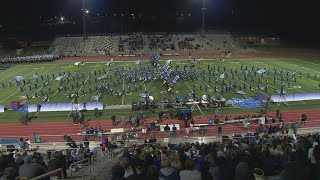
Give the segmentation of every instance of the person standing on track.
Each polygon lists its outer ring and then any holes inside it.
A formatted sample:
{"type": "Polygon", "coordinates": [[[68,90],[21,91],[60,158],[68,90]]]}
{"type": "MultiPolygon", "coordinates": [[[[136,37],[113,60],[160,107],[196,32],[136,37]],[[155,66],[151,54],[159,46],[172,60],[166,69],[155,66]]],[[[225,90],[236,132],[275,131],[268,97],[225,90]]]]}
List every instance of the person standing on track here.
{"type": "Polygon", "coordinates": [[[111,117],[112,121],[112,125],[115,126],[116,126],[116,116],[114,115],[111,117]]]}

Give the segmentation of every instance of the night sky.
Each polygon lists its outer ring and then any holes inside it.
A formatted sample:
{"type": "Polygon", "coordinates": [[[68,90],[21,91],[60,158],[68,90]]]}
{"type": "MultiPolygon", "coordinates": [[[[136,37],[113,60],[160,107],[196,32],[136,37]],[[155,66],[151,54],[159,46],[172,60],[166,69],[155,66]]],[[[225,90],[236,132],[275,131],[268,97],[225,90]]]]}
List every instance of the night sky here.
{"type": "MultiPolygon", "coordinates": [[[[88,18],[88,30],[90,33],[127,32],[154,32],[158,31],[167,32],[185,32],[196,31],[201,28],[202,6],[202,0],[85,0],[85,7],[90,10],[90,14],[88,18]],[[131,14],[134,14],[134,19],[131,14]]],[[[319,32],[319,10],[314,1],[262,0],[205,0],[206,12],[206,29],[225,29],[250,33],[254,32],[257,33],[278,32],[283,35],[290,37],[296,36],[302,33],[307,33],[310,39],[319,32]]],[[[4,0],[1,5],[0,18],[0,25],[6,28],[9,33],[22,31],[26,33],[32,34],[40,29],[48,34],[77,34],[82,32],[81,27],[82,21],[81,16],[82,0],[12,0],[8,1],[4,0]],[[51,25],[49,29],[46,25],[50,22],[57,22],[61,16],[65,17],[66,21],[63,25],[51,25]]]]}

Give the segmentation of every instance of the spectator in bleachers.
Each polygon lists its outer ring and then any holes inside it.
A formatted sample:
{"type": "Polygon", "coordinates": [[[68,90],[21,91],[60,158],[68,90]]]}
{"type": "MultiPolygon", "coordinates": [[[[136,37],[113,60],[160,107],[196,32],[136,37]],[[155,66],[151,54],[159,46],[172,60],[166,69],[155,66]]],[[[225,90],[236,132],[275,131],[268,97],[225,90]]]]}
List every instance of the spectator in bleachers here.
{"type": "Polygon", "coordinates": [[[174,168],[172,168],[172,163],[170,159],[168,158],[163,158],[161,162],[161,168],[159,172],[160,176],[159,176],[161,180],[163,179],[166,180],[179,180],[180,178],[179,179],[179,174],[176,172],[174,168]]]}
{"type": "Polygon", "coordinates": [[[13,167],[9,167],[5,169],[3,173],[3,175],[0,179],[1,180],[15,180],[15,172],[16,174],[15,170],[16,171],[13,167]]]}
{"type": "Polygon", "coordinates": [[[128,159],[126,158],[122,158],[120,161],[120,165],[123,166],[123,167],[125,171],[125,175],[124,173],[123,177],[126,178],[129,176],[134,174],[134,172],[130,164],[129,163],[128,159]]]}
{"type": "Polygon", "coordinates": [[[182,164],[179,157],[179,154],[174,154],[172,158],[172,162],[171,166],[177,173],[181,173],[179,172],[181,171],[183,167],[182,168],[182,164]]]}
{"type": "Polygon", "coordinates": [[[320,178],[320,170],[319,172],[320,166],[320,146],[318,145],[316,145],[313,149],[313,154],[315,162],[314,166],[311,166],[311,177],[315,180],[319,180],[320,178]]]}
{"type": "Polygon", "coordinates": [[[204,161],[202,165],[200,170],[201,174],[202,180],[214,180],[212,174],[209,172],[210,166],[209,162],[205,161],[204,161]]]}
{"type": "MultiPolygon", "coordinates": [[[[58,152],[56,152],[51,155],[51,159],[48,162],[48,170],[49,172],[60,168],[64,168],[63,165],[62,161],[60,160],[58,156],[59,156],[58,152]]],[[[54,176],[60,176],[61,178],[61,174],[60,172],[56,172],[58,173],[54,174],[54,176]]]]}
{"type": "Polygon", "coordinates": [[[203,179],[201,177],[201,173],[199,171],[195,170],[195,163],[192,159],[188,158],[187,158],[185,162],[185,170],[182,170],[179,174],[181,179],[186,180],[199,180],[203,179]]]}
{"type": "Polygon", "coordinates": [[[250,172],[249,164],[246,161],[242,161],[238,163],[235,170],[235,179],[238,180],[254,180],[254,177],[252,172],[250,172]]]}
{"type": "MultiPolygon", "coordinates": [[[[127,180],[147,180],[147,176],[144,173],[145,169],[144,168],[144,162],[142,160],[138,159],[134,162],[135,170],[136,171],[135,174],[128,176],[127,180]]],[[[137,155],[139,155],[138,153],[137,155]]]]}
{"type": "Polygon", "coordinates": [[[214,163],[214,159],[212,155],[210,154],[209,154],[205,157],[205,161],[209,163],[209,172],[213,178],[214,180],[218,180],[222,179],[219,177],[221,176],[220,174],[220,170],[219,166],[218,166],[214,163]]]}
{"type": "Polygon", "coordinates": [[[157,167],[154,165],[150,165],[152,166],[149,166],[147,173],[147,179],[150,180],[159,180],[159,173],[157,167]]]}
{"type": "Polygon", "coordinates": [[[123,175],[124,177],[125,172],[124,168],[120,165],[116,165],[112,167],[112,180],[123,180],[123,175]]]}
{"type": "Polygon", "coordinates": [[[295,159],[290,159],[292,160],[288,162],[284,168],[284,170],[281,175],[282,176],[282,180],[297,180],[306,179],[310,179],[310,171],[308,167],[307,165],[306,167],[305,160],[306,160],[303,154],[301,153],[296,153],[295,159]]]}
{"type": "Polygon", "coordinates": [[[31,163],[31,156],[27,155],[25,155],[23,159],[24,163],[23,165],[19,167],[19,176],[22,177],[26,177],[27,179],[31,179],[41,175],[47,173],[47,171],[44,167],[37,163],[31,163]]]}

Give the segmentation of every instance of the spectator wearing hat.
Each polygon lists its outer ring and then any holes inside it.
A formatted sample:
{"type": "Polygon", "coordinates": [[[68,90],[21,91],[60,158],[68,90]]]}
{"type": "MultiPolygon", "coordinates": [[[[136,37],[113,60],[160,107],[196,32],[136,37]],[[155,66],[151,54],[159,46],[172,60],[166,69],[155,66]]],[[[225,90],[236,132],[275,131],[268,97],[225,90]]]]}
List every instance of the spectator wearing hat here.
{"type": "Polygon", "coordinates": [[[9,167],[5,169],[3,175],[0,179],[1,180],[15,180],[15,169],[13,167],[9,167]]]}
{"type": "Polygon", "coordinates": [[[27,155],[23,158],[24,163],[23,165],[19,167],[19,176],[22,177],[26,177],[27,179],[31,179],[44,174],[48,172],[47,171],[44,167],[37,163],[31,163],[31,156],[27,155]]]}

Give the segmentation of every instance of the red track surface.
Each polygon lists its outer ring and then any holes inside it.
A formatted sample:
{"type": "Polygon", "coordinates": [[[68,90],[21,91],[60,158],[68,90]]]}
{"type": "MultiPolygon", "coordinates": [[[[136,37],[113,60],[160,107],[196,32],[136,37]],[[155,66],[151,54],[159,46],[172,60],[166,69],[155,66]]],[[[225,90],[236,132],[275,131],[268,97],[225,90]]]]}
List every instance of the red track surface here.
{"type": "MultiPolygon", "coordinates": [[[[298,58],[320,58],[320,54],[312,54],[292,53],[234,53],[229,57],[232,58],[244,58],[265,57],[279,57],[298,58]]],[[[59,62],[67,62],[86,61],[94,61],[101,60],[99,61],[107,60],[109,61],[111,57],[109,56],[89,56],[85,57],[67,57],[56,61],[59,62]]],[[[149,60],[151,56],[147,55],[141,55],[143,56],[125,57],[121,57],[117,56],[113,57],[113,59],[118,61],[133,60],[138,60],[136,59],[145,60],[149,60]]],[[[222,58],[222,54],[205,53],[207,54],[192,54],[191,57],[194,58],[222,58]]],[[[188,59],[189,55],[185,54],[181,54],[178,56],[163,56],[163,58],[170,59],[188,59]]]]}
{"type": "MultiPolygon", "coordinates": [[[[15,124],[2,124],[0,127],[0,138],[10,138],[10,137],[14,138],[23,137],[32,139],[32,135],[35,133],[41,136],[43,140],[53,142],[59,142],[63,141],[63,135],[68,134],[76,134],[80,132],[80,125],[73,125],[72,122],[51,122],[47,123],[30,123],[29,125],[15,124]]],[[[294,111],[282,112],[284,119],[285,123],[292,122],[299,122],[301,114],[305,112],[308,117],[308,121],[304,127],[311,127],[320,126],[320,109],[318,110],[304,110],[294,111]]],[[[242,127],[242,123],[238,123],[234,124],[227,124],[223,125],[223,134],[244,133],[248,131],[242,127]]],[[[94,120],[96,121],[91,121],[89,126],[94,126],[92,127],[101,126],[104,130],[108,131],[112,128],[112,124],[110,120],[94,120]]],[[[195,122],[200,124],[208,122],[209,117],[198,116],[194,118],[195,122]]],[[[184,127],[184,122],[176,119],[167,119],[162,123],[166,123],[170,124],[175,123],[179,123],[181,127],[184,127]]],[[[212,136],[217,134],[217,127],[211,126],[207,131],[206,136],[212,136]]],[[[258,123],[251,123],[249,130],[254,131],[257,127],[258,123]]],[[[116,128],[123,128],[119,119],[116,128]]],[[[162,137],[165,135],[162,133],[156,133],[156,137],[162,137]]],[[[76,140],[81,140],[81,136],[72,136],[76,140]]],[[[148,119],[144,121],[150,122],[156,119],[148,119]]],[[[125,128],[131,129],[130,128],[129,124],[125,128]]],[[[274,112],[268,114],[274,116],[274,112]]],[[[192,136],[199,136],[199,134],[195,134],[192,136]]],[[[139,136],[142,137],[142,135],[139,136]]]]}

